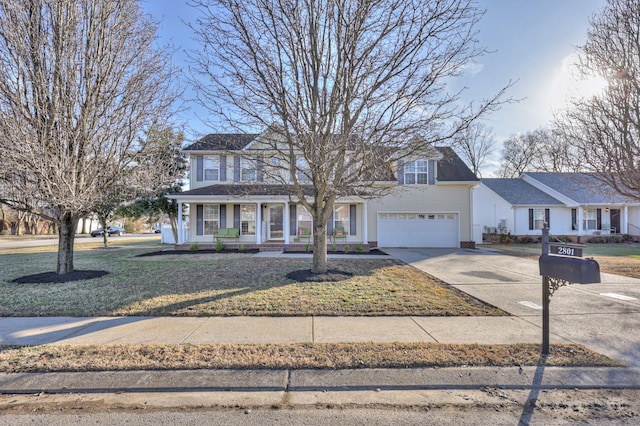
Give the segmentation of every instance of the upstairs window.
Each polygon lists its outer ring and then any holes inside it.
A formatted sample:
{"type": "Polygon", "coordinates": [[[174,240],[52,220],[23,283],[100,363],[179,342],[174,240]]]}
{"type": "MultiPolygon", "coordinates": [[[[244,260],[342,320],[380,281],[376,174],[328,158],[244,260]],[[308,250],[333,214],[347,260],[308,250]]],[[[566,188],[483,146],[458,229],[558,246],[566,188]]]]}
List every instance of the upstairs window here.
{"type": "Polygon", "coordinates": [[[204,156],[203,161],[203,176],[205,181],[220,181],[220,161],[218,156],[204,156]]]}
{"type": "Polygon", "coordinates": [[[311,183],[310,173],[311,174],[309,165],[305,158],[297,157],[296,160],[296,172],[299,183],[311,183]]]}
{"type": "Polygon", "coordinates": [[[255,160],[245,159],[241,159],[241,181],[257,181],[257,169],[255,160]]]}
{"type": "Polygon", "coordinates": [[[406,161],[404,164],[404,184],[428,184],[429,180],[428,171],[428,160],[416,160],[414,161],[406,161]]]}

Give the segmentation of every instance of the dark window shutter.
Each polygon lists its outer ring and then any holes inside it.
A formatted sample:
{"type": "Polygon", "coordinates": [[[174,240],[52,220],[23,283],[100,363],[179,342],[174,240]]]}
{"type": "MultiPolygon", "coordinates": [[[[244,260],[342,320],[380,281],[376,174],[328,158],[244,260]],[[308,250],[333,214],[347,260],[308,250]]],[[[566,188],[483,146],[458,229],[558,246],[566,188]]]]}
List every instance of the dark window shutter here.
{"type": "Polygon", "coordinates": [[[219,159],[220,169],[219,178],[220,176],[220,181],[226,181],[227,179],[227,167],[226,156],[224,155],[220,155],[219,159]]]}
{"type": "Polygon", "coordinates": [[[198,182],[203,181],[203,172],[204,174],[203,167],[203,156],[197,156],[196,160],[197,164],[196,169],[196,178],[198,182]]]}
{"type": "Polygon", "coordinates": [[[226,204],[220,204],[219,207],[219,224],[220,222],[219,228],[226,228],[226,204]]]}
{"type": "Polygon", "coordinates": [[[404,161],[402,160],[398,160],[397,163],[397,171],[398,183],[401,185],[405,184],[404,183],[404,161]]]}
{"type": "Polygon", "coordinates": [[[297,220],[296,222],[297,206],[294,204],[290,204],[289,209],[290,209],[289,216],[290,224],[289,229],[290,227],[290,234],[288,235],[295,236],[297,232],[296,226],[297,220]]]}
{"type": "Polygon", "coordinates": [[[327,223],[327,233],[328,235],[332,235],[334,230],[334,214],[332,210],[332,213],[331,213],[327,223]]]}
{"type": "Polygon", "coordinates": [[[235,204],[234,207],[234,228],[236,228],[240,229],[241,227],[240,206],[239,204],[235,204]]]}
{"type": "Polygon", "coordinates": [[[548,228],[550,228],[550,209],[546,208],[545,211],[545,221],[547,224],[548,228]]]}
{"type": "Polygon", "coordinates": [[[257,170],[256,173],[256,177],[257,181],[261,182],[264,180],[263,176],[264,160],[262,156],[261,156],[257,158],[257,162],[256,166],[257,170]]]}
{"type": "Polygon", "coordinates": [[[428,163],[428,184],[430,185],[434,185],[435,183],[435,175],[436,161],[434,160],[429,160],[428,163]]]}
{"type": "Polygon", "coordinates": [[[349,234],[352,235],[356,235],[357,233],[357,207],[355,204],[351,204],[350,207],[350,227],[349,234]]]}
{"type": "Polygon", "coordinates": [[[579,228],[577,221],[577,209],[573,208],[575,209],[571,209],[571,218],[572,222],[571,224],[572,230],[578,230],[579,228]]]}
{"type": "Polygon", "coordinates": [[[529,230],[533,230],[534,228],[534,222],[533,209],[529,209],[529,230]]]}
{"type": "Polygon", "coordinates": [[[196,234],[199,235],[203,235],[204,228],[203,217],[203,205],[200,204],[196,206],[197,226],[196,234]]]}
{"type": "Polygon", "coordinates": [[[240,169],[241,165],[240,162],[240,158],[239,156],[235,156],[234,159],[234,180],[235,182],[239,182],[240,180],[240,169]]]}
{"type": "Polygon", "coordinates": [[[601,230],[602,228],[602,209],[598,208],[597,211],[597,230],[601,230]]]}

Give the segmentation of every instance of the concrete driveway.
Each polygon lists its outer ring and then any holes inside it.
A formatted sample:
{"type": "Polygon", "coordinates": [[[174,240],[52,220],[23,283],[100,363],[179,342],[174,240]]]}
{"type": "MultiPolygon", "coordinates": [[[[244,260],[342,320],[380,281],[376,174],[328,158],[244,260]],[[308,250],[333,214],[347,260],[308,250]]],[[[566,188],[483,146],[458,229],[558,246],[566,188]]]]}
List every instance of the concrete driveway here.
{"type": "MultiPolygon", "coordinates": [[[[550,330],[552,341],[566,340],[579,343],[631,366],[640,366],[640,280],[609,274],[601,274],[601,283],[585,285],[575,284],[559,288],[552,296],[550,306],[550,330]]],[[[536,261],[509,256],[483,249],[470,250],[460,249],[384,249],[387,253],[432,275],[477,298],[493,305],[542,329],[542,281],[536,261]]],[[[543,337],[540,330],[540,340],[531,343],[540,343],[543,337]]]]}

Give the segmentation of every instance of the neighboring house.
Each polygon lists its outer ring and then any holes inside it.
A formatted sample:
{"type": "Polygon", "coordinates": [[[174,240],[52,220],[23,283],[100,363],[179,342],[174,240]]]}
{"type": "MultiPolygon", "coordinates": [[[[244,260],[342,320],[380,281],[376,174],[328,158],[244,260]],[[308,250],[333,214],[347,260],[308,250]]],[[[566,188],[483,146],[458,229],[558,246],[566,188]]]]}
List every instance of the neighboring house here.
{"type": "MultiPolygon", "coordinates": [[[[272,153],[267,155],[260,143],[261,135],[241,134],[209,134],[183,150],[190,158],[190,190],[169,196],[178,201],[180,218],[187,204],[190,212],[187,234],[179,236],[178,245],[196,243],[200,246],[213,244],[218,236],[225,233],[228,228],[239,229],[239,238],[225,238],[225,243],[242,244],[247,248],[257,247],[263,250],[305,250],[313,241],[311,216],[293,194],[291,179],[274,178],[286,160],[272,153]]],[[[384,178],[376,181],[375,185],[388,185],[389,194],[374,200],[356,193],[336,200],[333,213],[328,222],[329,245],[349,245],[353,251],[360,245],[364,249],[375,247],[458,247],[471,242],[471,189],[479,180],[449,147],[433,148],[430,157],[399,160],[385,166],[384,178]],[[345,234],[334,237],[335,229],[343,230],[345,234]]],[[[308,185],[306,192],[311,194],[312,187],[308,185]]]]}
{"type": "Polygon", "coordinates": [[[623,234],[640,235],[640,201],[620,195],[592,174],[582,173],[559,173],[525,172],[517,179],[482,179],[481,183],[474,191],[474,241],[479,244],[482,240],[482,233],[493,233],[510,234],[518,236],[540,236],[544,222],[549,224],[550,234],[577,237],[608,234],[623,234]]]}

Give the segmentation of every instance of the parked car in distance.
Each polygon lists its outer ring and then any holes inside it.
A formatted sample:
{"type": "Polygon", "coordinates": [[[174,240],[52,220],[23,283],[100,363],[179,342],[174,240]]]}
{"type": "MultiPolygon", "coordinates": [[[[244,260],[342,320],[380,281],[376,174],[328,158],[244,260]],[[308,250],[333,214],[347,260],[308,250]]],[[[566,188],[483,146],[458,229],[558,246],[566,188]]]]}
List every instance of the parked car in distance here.
{"type": "Polygon", "coordinates": [[[154,233],[161,233],[161,226],[157,226],[159,225],[155,226],[154,227],[154,233]]]}
{"type": "MultiPolygon", "coordinates": [[[[124,230],[122,227],[116,226],[111,226],[107,227],[108,236],[117,235],[121,236],[124,234],[124,230]]],[[[104,229],[98,229],[91,232],[91,236],[93,237],[102,236],[104,231],[102,230],[104,229]]]]}

